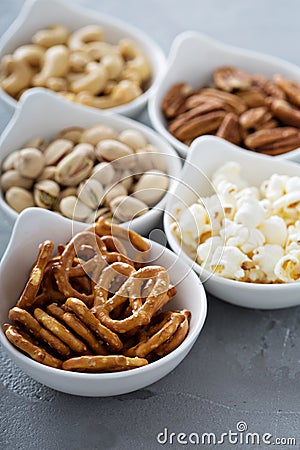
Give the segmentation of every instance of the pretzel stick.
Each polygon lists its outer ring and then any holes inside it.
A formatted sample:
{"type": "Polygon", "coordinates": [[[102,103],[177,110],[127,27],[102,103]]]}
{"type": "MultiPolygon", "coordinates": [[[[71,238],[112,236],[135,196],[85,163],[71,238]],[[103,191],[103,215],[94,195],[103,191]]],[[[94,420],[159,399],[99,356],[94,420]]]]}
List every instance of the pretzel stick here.
{"type": "Polygon", "coordinates": [[[36,262],[29,276],[29,278],[23,291],[16,305],[21,308],[28,309],[31,307],[36,297],[40,287],[45,269],[48,263],[51,258],[54,248],[54,243],[51,241],[44,241],[40,246],[36,262]]]}
{"type": "Polygon", "coordinates": [[[46,328],[58,337],[62,341],[66,343],[71,349],[77,353],[83,354],[87,354],[87,348],[84,343],[83,343],[77,338],[63,325],[54,318],[39,308],[34,309],[34,315],[37,320],[44,325],[45,329],[46,328]]]}
{"type": "Polygon", "coordinates": [[[89,346],[94,353],[100,355],[104,355],[108,354],[108,353],[105,347],[83,323],[77,318],[75,314],[66,312],[56,304],[48,305],[47,310],[48,313],[57,319],[63,321],[85,341],[89,346]]]}
{"type": "Polygon", "coordinates": [[[21,350],[28,355],[34,360],[45,365],[50,366],[56,368],[61,368],[63,362],[48,353],[43,349],[35,345],[31,342],[22,336],[14,326],[10,325],[6,327],[5,334],[7,338],[13,345],[21,350]]]}
{"type": "Polygon", "coordinates": [[[9,319],[20,324],[34,337],[38,339],[43,341],[59,353],[63,357],[69,357],[71,353],[69,347],[57,337],[49,331],[43,328],[33,316],[27,311],[17,307],[13,307],[9,312],[9,319]]]}
{"type": "Polygon", "coordinates": [[[122,349],[123,345],[120,339],[116,334],[101,323],[95,316],[87,307],[85,303],[75,298],[69,298],[65,303],[68,309],[72,311],[80,318],[83,323],[87,325],[89,329],[93,330],[112,350],[117,351],[122,349]]]}
{"type": "MultiPolygon", "coordinates": [[[[125,282],[114,296],[104,303],[95,308],[96,315],[101,322],[113,331],[120,333],[125,333],[136,327],[149,324],[154,313],[161,308],[166,298],[169,284],[169,277],[165,268],[158,266],[147,266],[131,274],[129,278],[125,282]],[[131,316],[121,320],[114,320],[109,315],[115,308],[126,301],[128,297],[130,298],[138,296],[137,292],[144,280],[150,278],[155,278],[155,282],[152,289],[151,293],[139,309],[134,312],[131,316]]],[[[105,285],[106,277],[111,277],[110,272],[114,270],[115,265],[113,264],[102,271],[99,283],[100,286],[105,285]]]]}
{"type": "Polygon", "coordinates": [[[63,362],[63,369],[67,370],[76,371],[103,372],[111,372],[128,370],[144,366],[148,364],[148,360],[141,358],[132,358],[121,355],[109,355],[107,356],[85,356],[72,358],[68,360],[63,362]]]}

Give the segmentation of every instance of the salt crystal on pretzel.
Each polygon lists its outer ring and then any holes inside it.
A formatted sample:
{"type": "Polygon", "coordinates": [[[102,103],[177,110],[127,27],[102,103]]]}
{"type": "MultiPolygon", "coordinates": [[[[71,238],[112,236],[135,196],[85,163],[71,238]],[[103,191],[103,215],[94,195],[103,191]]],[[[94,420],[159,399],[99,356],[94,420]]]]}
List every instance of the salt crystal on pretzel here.
{"type": "Polygon", "coordinates": [[[62,341],[70,347],[74,352],[82,354],[88,353],[86,345],[75,336],[63,325],[54,318],[39,308],[34,309],[34,315],[37,320],[46,328],[58,337],[62,341]]]}
{"type": "MultiPolygon", "coordinates": [[[[146,357],[160,346],[173,338],[181,324],[185,321],[186,317],[184,313],[178,312],[167,311],[166,313],[161,313],[159,316],[159,323],[154,325],[150,325],[146,332],[143,334],[143,338],[138,344],[131,348],[126,351],[126,356],[131,356],[146,357]]],[[[179,344],[177,342],[176,348],[179,344]]]]}
{"type": "Polygon", "coordinates": [[[14,326],[10,325],[5,327],[5,334],[7,338],[13,345],[21,350],[28,355],[33,359],[38,362],[51,367],[57,368],[61,368],[62,364],[62,361],[54,357],[48,353],[43,349],[35,345],[27,339],[22,336],[14,326]]]}
{"type": "Polygon", "coordinates": [[[76,314],[85,325],[90,329],[96,333],[112,350],[117,351],[122,349],[123,345],[118,335],[101,323],[98,319],[87,307],[84,302],[74,298],[68,298],[65,304],[67,308],[76,314]]]}
{"type": "Polygon", "coordinates": [[[53,303],[47,306],[47,310],[48,314],[52,316],[58,320],[62,321],[70,328],[79,336],[80,336],[89,347],[95,354],[105,355],[108,353],[105,347],[95,336],[83,322],[73,313],[67,312],[56,304],[53,303]]]}
{"type": "Polygon", "coordinates": [[[54,334],[41,326],[37,320],[27,311],[18,307],[15,307],[9,310],[9,319],[12,321],[22,325],[33,337],[44,342],[54,349],[58,353],[63,357],[69,357],[71,352],[69,346],[62,341],[54,334]]]}
{"type": "Polygon", "coordinates": [[[284,255],[284,251],[282,247],[276,244],[267,244],[257,248],[254,253],[253,260],[266,275],[268,282],[272,282],[276,281],[277,277],[274,271],[275,267],[277,263],[284,255]]]}
{"type": "Polygon", "coordinates": [[[92,229],[97,235],[101,236],[112,235],[113,237],[117,237],[125,240],[130,242],[134,247],[141,252],[145,252],[150,249],[150,245],[137,233],[132,230],[124,228],[116,224],[111,223],[104,218],[100,218],[95,224],[92,229]]]}
{"type": "Polygon", "coordinates": [[[21,308],[28,309],[31,307],[38,293],[43,277],[44,272],[49,261],[51,259],[54,248],[54,242],[47,240],[41,244],[39,250],[37,260],[29,276],[29,278],[23,291],[16,305],[21,308]]]}
{"type": "Polygon", "coordinates": [[[96,298],[95,302],[100,306],[95,307],[95,312],[100,321],[110,329],[118,333],[125,333],[137,327],[150,323],[152,317],[165,303],[170,282],[167,270],[163,267],[157,266],[148,266],[132,273],[116,293],[107,302],[108,281],[118,268],[114,264],[104,269],[99,280],[99,286],[98,293],[104,301],[96,298]],[[150,294],[140,307],[129,316],[121,320],[115,320],[110,317],[110,313],[121,304],[131,299],[137,298],[141,297],[142,284],[150,278],[154,278],[154,284],[150,294]]]}
{"type": "Polygon", "coordinates": [[[92,372],[112,372],[129,370],[144,366],[148,364],[148,361],[145,359],[136,357],[132,358],[121,355],[114,355],[102,356],[98,355],[96,356],[84,356],[72,358],[68,360],[63,362],[62,368],[69,371],[92,372]]]}

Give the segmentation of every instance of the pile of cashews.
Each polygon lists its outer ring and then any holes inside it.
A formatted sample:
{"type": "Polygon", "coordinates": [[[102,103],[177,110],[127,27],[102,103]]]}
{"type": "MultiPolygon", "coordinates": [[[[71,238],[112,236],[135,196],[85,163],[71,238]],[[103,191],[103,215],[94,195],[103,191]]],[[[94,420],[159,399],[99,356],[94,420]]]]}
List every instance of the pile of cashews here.
{"type": "Polygon", "coordinates": [[[144,214],[161,200],[168,188],[169,182],[164,156],[153,145],[149,144],[142,133],[134,129],[125,129],[119,132],[107,125],[101,124],[87,128],[73,127],[63,130],[49,142],[39,137],[33,139],[26,143],[24,148],[11,152],[2,163],[1,187],[8,205],[18,213],[29,207],[36,206],[51,210],[71,219],[91,223],[101,216],[111,219],[117,223],[126,222],[144,214]]]}
{"type": "Polygon", "coordinates": [[[1,87],[8,94],[18,100],[24,91],[32,87],[45,87],[60,94],[71,101],[102,109],[111,108],[131,102],[142,94],[149,86],[151,79],[151,67],[145,56],[136,44],[129,38],[122,39],[115,45],[105,42],[103,28],[97,25],[89,25],[72,32],[62,25],[54,25],[34,33],[30,44],[23,45],[16,49],[12,54],[4,56],[1,61],[1,87]]]}

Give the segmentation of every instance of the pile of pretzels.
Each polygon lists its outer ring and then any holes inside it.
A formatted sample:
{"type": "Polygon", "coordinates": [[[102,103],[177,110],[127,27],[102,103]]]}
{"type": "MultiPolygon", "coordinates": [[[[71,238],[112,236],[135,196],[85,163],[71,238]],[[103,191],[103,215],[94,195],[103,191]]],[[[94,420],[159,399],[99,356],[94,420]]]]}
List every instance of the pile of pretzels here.
{"type": "Polygon", "coordinates": [[[15,307],[11,308],[9,312],[10,323],[3,326],[7,338],[13,345],[37,362],[56,368],[72,371],[102,373],[128,370],[144,366],[170,353],[182,343],[189,329],[190,310],[163,310],[164,306],[176,295],[176,288],[171,285],[167,270],[160,266],[148,266],[145,262],[150,249],[148,242],[135,232],[111,223],[104,218],[100,218],[90,229],[76,234],[67,245],[59,245],[54,257],[54,242],[44,241],[40,246],[37,259],[31,271],[25,287],[15,307]],[[134,252],[134,257],[129,257],[128,247],[134,252]]]}

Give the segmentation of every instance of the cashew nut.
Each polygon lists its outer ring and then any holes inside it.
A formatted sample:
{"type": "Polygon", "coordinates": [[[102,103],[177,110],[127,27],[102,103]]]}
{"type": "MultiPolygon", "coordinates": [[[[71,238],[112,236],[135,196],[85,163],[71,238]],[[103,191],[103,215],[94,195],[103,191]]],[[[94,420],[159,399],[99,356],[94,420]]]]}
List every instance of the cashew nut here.
{"type": "Polygon", "coordinates": [[[96,95],[100,94],[103,90],[106,84],[107,80],[107,72],[103,65],[94,62],[90,62],[86,67],[87,74],[79,79],[71,83],[71,90],[76,93],[83,92],[81,91],[87,92],[92,95],[96,95]]]}
{"type": "Polygon", "coordinates": [[[45,60],[41,72],[33,77],[33,86],[45,86],[47,81],[51,77],[62,77],[66,75],[68,69],[68,65],[69,51],[67,47],[63,45],[56,45],[49,48],[45,53],[45,60]]]}
{"type": "Polygon", "coordinates": [[[80,73],[85,71],[85,68],[88,63],[92,61],[92,58],[86,51],[78,50],[77,51],[71,52],[69,60],[69,69],[72,71],[76,73],[80,73]]]}
{"type": "Polygon", "coordinates": [[[13,52],[13,57],[17,60],[24,61],[30,65],[30,66],[39,68],[43,65],[45,52],[45,48],[39,45],[31,44],[27,44],[29,45],[24,45],[16,49],[14,53],[13,52]]]}
{"type": "Polygon", "coordinates": [[[86,92],[79,93],[77,99],[80,103],[102,109],[112,108],[129,102],[140,96],[143,93],[140,87],[134,83],[128,80],[122,80],[112,89],[112,93],[108,96],[94,97],[86,92]]]}
{"type": "Polygon", "coordinates": [[[107,54],[101,59],[101,63],[105,68],[107,71],[109,79],[117,79],[119,76],[123,68],[124,64],[124,62],[122,58],[117,54],[107,54]]]}
{"type": "Polygon", "coordinates": [[[98,41],[94,42],[92,42],[88,44],[84,47],[84,49],[91,58],[96,61],[100,61],[104,57],[107,55],[120,55],[120,53],[118,47],[113,45],[106,42],[98,41]]]}
{"type": "Polygon", "coordinates": [[[14,59],[12,56],[8,55],[2,59],[2,68],[6,77],[2,80],[1,85],[4,91],[10,95],[14,97],[18,95],[22,90],[30,87],[33,74],[33,70],[26,61],[18,60],[14,59]]]}
{"type": "Polygon", "coordinates": [[[46,29],[41,30],[35,33],[32,39],[33,43],[47,48],[58,45],[67,43],[69,35],[69,30],[65,27],[61,25],[54,25],[46,29]]]}
{"type": "Polygon", "coordinates": [[[85,44],[95,41],[101,41],[103,38],[103,30],[101,26],[95,25],[88,25],[73,32],[70,36],[68,41],[68,45],[71,50],[81,50],[85,48],[85,44]]]}

